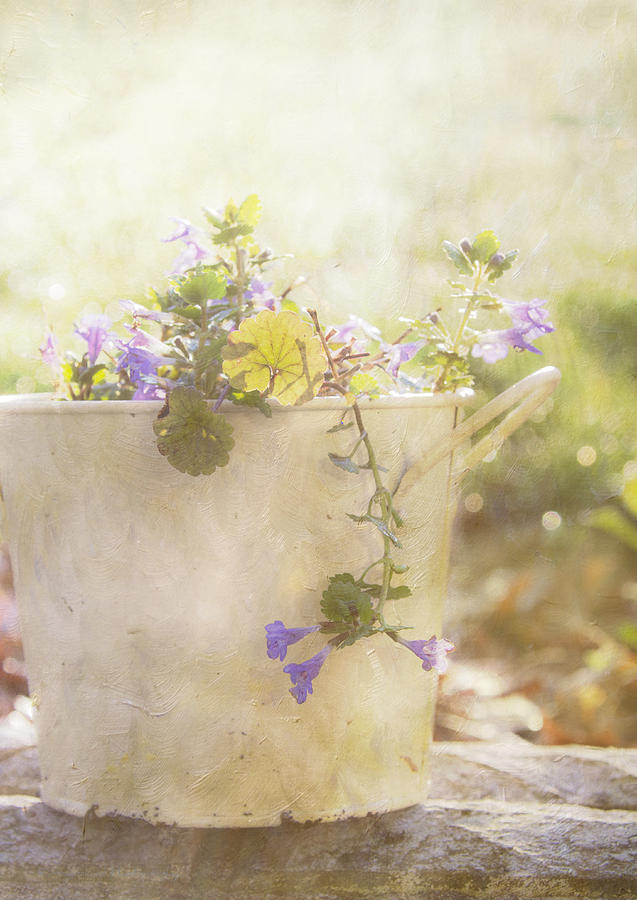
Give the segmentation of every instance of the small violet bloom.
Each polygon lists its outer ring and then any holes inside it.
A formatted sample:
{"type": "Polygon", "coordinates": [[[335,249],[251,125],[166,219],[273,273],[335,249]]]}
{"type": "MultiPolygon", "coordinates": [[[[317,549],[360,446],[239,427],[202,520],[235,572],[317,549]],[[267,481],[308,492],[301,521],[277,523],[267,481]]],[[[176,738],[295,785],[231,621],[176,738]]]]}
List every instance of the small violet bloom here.
{"type": "Polygon", "coordinates": [[[166,397],[166,389],[157,384],[141,380],[140,380],[137,388],[132,398],[134,400],[164,400],[166,397]]]}
{"type": "Polygon", "coordinates": [[[255,278],[251,279],[249,288],[244,293],[244,298],[252,301],[257,309],[269,309],[278,312],[280,305],[277,298],[270,290],[271,284],[263,282],[255,278]]]}
{"type": "Polygon", "coordinates": [[[402,343],[391,345],[384,345],[383,349],[388,355],[388,373],[394,377],[397,377],[399,368],[403,363],[409,361],[425,344],[425,340],[421,341],[402,343]]]}
{"type": "Polygon", "coordinates": [[[307,695],[313,693],[312,681],[318,674],[325,660],[333,648],[332,644],[327,644],[321,651],[307,661],[299,664],[291,663],[284,667],[283,671],[290,676],[293,686],[289,691],[295,698],[298,704],[305,702],[307,695]]]}
{"type": "Polygon", "coordinates": [[[87,341],[89,364],[94,365],[104,344],[113,337],[110,331],[111,321],[105,314],[102,314],[84,316],[76,326],[75,333],[87,341]]]}
{"type": "Polygon", "coordinates": [[[447,654],[456,648],[453,643],[443,638],[437,639],[435,635],[427,640],[415,640],[411,641],[400,638],[396,638],[398,642],[413,652],[418,658],[422,660],[422,667],[426,672],[435,669],[442,674],[447,670],[448,666],[447,654]]]}
{"type": "MultiPolygon", "coordinates": [[[[173,357],[161,355],[169,349],[160,341],[149,334],[139,329],[132,329],[133,337],[127,342],[117,340],[116,344],[121,351],[116,368],[118,372],[124,369],[128,369],[131,382],[137,384],[142,380],[142,376],[155,374],[159,366],[173,364],[173,357]]],[[[146,395],[143,399],[152,399],[146,395]]]]}
{"type": "Polygon", "coordinates": [[[267,654],[270,659],[274,659],[278,658],[282,661],[284,660],[289,646],[299,641],[311,633],[320,630],[320,625],[313,626],[302,628],[285,628],[282,621],[278,620],[265,626],[267,637],[267,654]]]}
{"type": "Polygon", "coordinates": [[[380,330],[361,318],[350,314],[348,322],[338,326],[334,326],[335,332],[329,339],[329,343],[340,344],[345,344],[351,339],[355,331],[360,331],[368,338],[374,341],[381,341],[381,335],[380,330]]]}
{"type": "Polygon", "coordinates": [[[179,225],[172,235],[161,240],[164,242],[172,242],[181,239],[185,245],[182,251],[174,261],[170,274],[174,275],[181,274],[196,265],[198,261],[205,259],[209,254],[206,248],[202,246],[199,239],[200,231],[187,220],[175,217],[171,218],[179,225]]]}
{"type": "Polygon", "coordinates": [[[135,322],[140,318],[160,323],[172,323],[173,319],[170,314],[156,310],[151,310],[144,306],[128,299],[123,299],[119,301],[121,307],[130,314],[135,322]]]}
{"type": "Polygon", "coordinates": [[[49,330],[43,345],[39,347],[39,351],[43,360],[51,369],[56,376],[61,376],[61,363],[57,348],[57,345],[53,333],[49,330]]]}
{"type": "MultiPolygon", "coordinates": [[[[551,322],[548,321],[549,312],[542,308],[546,304],[545,300],[535,298],[528,303],[505,300],[503,302],[504,307],[509,313],[513,322],[515,327],[530,327],[538,330],[539,333],[550,333],[555,330],[551,322]]],[[[532,337],[538,337],[540,334],[536,334],[532,337]]]]}
{"type": "Polygon", "coordinates": [[[486,363],[494,363],[506,356],[511,347],[519,351],[526,350],[536,353],[542,352],[530,342],[555,330],[552,323],[548,321],[548,312],[542,308],[547,301],[535,299],[527,303],[521,303],[504,300],[504,307],[512,318],[513,327],[505,330],[486,332],[480,335],[472,348],[472,357],[482,357],[486,363]]]}

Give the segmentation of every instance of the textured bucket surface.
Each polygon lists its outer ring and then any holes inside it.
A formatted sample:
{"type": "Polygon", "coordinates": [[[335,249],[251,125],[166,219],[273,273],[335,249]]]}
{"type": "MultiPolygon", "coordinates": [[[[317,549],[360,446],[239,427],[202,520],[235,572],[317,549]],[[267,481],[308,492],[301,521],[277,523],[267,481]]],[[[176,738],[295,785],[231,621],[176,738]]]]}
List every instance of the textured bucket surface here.
{"type": "MultiPolygon", "coordinates": [[[[290,648],[285,664],[266,657],[264,625],[279,618],[290,628],[312,624],[321,618],[320,601],[328,575],[349,571],[356,575],[383,552],[381,538],[373,526],[357,526],[345,514],[363,514],[374,483],[370,472],[355,477],[332,466],[326,452],[344,452],[351,446],[353,430],[326,435],[341,415],[332,403],[275,412],[269,421],[253,410],[229,409],[236,445],[230,464],[207,478],[178,474],[155,450],[151,424],[158,408],[150,404],[68,404],[41,400],[38,405],[0,404],[0,476],[31,690],[36,704],[44,800],[71,813],[117,813],[186,826],[263,826],[291,820],[330,819],[400,808],[424,800],[435,682],[416,657],[381,635],[331,654],[314,684],[314,693],[302,706],[293,701],[282,665],[307,659],[322,647],[326,637],[315,634],[290,648]]],[[[397,559],[410,562],[407,579],[415,594],[386,611],[388,621],[413,625],[413,638],[440,634],[451,509],[447,459],[418,481],[405,476],[396,500],[405,518],[397,559]]],[[[454,405],[411,403],[365,407],[364,419],[390,486],[454,425],[454,405]]]]}

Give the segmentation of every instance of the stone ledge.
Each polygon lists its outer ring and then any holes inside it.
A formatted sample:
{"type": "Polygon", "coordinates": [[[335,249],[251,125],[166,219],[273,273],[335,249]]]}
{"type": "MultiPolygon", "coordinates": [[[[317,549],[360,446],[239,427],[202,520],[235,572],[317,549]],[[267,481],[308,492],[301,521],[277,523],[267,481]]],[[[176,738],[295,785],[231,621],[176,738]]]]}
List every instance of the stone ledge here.
{"type": "Polygon", "coordinates": [[[348,898],[413,898],[448,900],[475,898],[532,898],[606,900],[637,898],[637,813],[631,810],[637,784],[637,751],[570,747],[546,748],[518,742],[512,744],[436,743],[432,797],[426,804],[386,815],[329,824],[285,825],[270,829],[178,829],[122,819],[75,818],[50,809],[36,797],[37,756],[34,748],[0,757],[0,782],[6,795],[0,800],[0,898],[15,900],[74,900],[79,897],[148,900],[287,898],[317,900],[348,898]]]}

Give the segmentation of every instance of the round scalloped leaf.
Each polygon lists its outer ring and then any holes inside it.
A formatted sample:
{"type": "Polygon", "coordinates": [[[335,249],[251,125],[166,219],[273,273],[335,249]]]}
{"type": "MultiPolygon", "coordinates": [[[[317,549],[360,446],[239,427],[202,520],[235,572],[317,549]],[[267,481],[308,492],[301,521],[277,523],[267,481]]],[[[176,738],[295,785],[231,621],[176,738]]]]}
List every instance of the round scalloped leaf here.
{"type": "Polygon", "coordinates": [[[312,327],[301,320],[298,315],[290,311],[275,312],[271,310],[264,310],[254,317],[244,320],[238,329],[228,334],[228,342],[222,353],[224,360],[223,369],[235,389],[244,392],[256,390],[274,397],[283,405],[297,405],[308,401],[316,395],[323,381],[326,363],[320,339],[313,334],[312,327]]]}
{"type": "Polygon", "coordinates": [[[168,402],[168,412],[153,423],[159,452],[167,458],[171,465],[180,471],[194,476],[213,473],[217,467],[225,466],[229,460],[229,453],[233,446],[232,427],[222,415],[213,413],[199,391],[191,387],[177,387],[171,392],[168,402]]]}
{"type": "Polygon", "coordinates": [[[374,614],[369,596],[348,572],[329,577],[329,587],[322,593],[321,608],[327,619],[333,622],[353,622],[357,617],[364,625],[373,622],[374,614]]]}

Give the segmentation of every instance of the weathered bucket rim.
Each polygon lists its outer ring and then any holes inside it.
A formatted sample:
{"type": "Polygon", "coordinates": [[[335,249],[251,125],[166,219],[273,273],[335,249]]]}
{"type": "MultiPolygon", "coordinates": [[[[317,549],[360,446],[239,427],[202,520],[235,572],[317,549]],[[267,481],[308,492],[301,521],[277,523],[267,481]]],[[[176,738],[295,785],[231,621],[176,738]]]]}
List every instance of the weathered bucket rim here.
{"type": "MultiPolygon", "coordinates": [[[[68,415],[135,413],[157,413],[163,405],[162,400],[134,400],[72,401],[61,394],[47,393],[0,395],[0,411],[8,411],[14,414],[26,413],[68,415]]],[[[373,410],[391,409],[420,408],[462,407],[474,399],[476,393],[467,387],[455,392],[433,394],[419,393],[392,393],[373,399],[366,398],[361,401],[361,407],[373,410]]],[[[270,400],[272,411],[277,414],[305,410],[310,411],[343,410],[347,408],[345,400],[339,397],[320,397],[298,406],[285,406],[270,400]]],[[[248,409],[225,401],[220,408],[225,414],[248,409]]]]}

